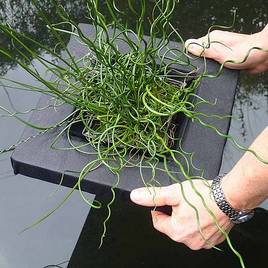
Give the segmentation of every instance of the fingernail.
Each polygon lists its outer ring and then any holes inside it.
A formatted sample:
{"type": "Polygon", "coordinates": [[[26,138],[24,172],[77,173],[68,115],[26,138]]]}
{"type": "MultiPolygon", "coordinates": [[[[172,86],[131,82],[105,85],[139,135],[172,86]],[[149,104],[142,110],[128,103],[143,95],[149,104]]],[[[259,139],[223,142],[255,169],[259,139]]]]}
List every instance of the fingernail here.
{"type": "Polygon", "coordinates": [[[186,41],[185,46],[187,50],[187,51],[192,52],[199,51],[201,47],[199,47],[201,46],[195,43],[198,43],[198,40],[194,39],[190,39],[186,41]]]}
{"type": "Polygon", "coordinates": [[[140,201],[142,197],[142,191],[140,189],[136,189],[132,191],[130,195],[131,200],[134,201],[140,201]]]}
{"type": "Polygon", "coordinates": [[[187,50],[191,52],[195,52],[200,51],[201,47],[199,45],[195,44],[190,44],[187,48],[187,50]]]}

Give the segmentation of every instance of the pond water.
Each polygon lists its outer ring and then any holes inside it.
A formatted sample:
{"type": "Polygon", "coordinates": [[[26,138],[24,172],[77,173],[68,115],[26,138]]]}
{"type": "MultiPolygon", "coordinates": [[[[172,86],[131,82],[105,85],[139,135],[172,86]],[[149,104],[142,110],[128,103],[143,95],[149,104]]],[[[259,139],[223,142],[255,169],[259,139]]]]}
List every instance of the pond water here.
{"type": "MultiPolygon", "coordinates": [[[[26,268],[43,267],[47,265],[61,263],[61,267],[66,267],[76,243],[89,211],[88,207],[80,200],[79,194],[74,195],[68,204],[46,222],[25,233],[18,235],[19,231],[36,219],[60,200],[67,190],[63,187],[57,195],[49,198],[50,193],[55,189],[54,185],[21,176],[13,176],[8,153],[0,157],[1,172],[0,177],[0,209],[2,217],[0,223],[0,268],[26,268]]],[[[230,25],[233,18],[233,11],[237,12],[233,30],[244,33],[253,33],[262,29],[268,23],[268,9],[266,0],[251,1],[247,0],[234,1],[228,0],[217,1],[207,0],[196,0],[190,1],[182,0],[174,15],[174,23],[184,39],[205,35],[210,26],[214,24],[225,25],[230,25]]],[[[236,137],[243,145],[248,146],[253,140],[268,124],[268,73],[253,76],[242,72],[240,78],[233,110],[233,118],[231,122],[230,134],[236,137]]],[[[56,44],[33,6],[28,0],[20,1],[10,0],[0,2],[0,16],[4,22],[8,22],[17,29],[28,34],[54,49],[56,44]]],[[[21,111],[27,111],[34,107],[38,100],[39,94],[1,87],[0,96],[0,105],[21,111]]],[[[2,117],[0,121],[1,130],[0,134],[1,148],[5,148],[17,141],[21,135],[24,126],[11,118],[2,117]]],[[[29,81],[29,78],[22,69],[17,66],[15,62],[4,58],[0,58],[0,74],[7,78],[23,81],[29,81]]],[[[227,142],[225,149],[221,171],[226,172],[233,166],[240,157],[242,153],[227,142]]],[[[85,22],[85,9],[81,1],[60,1],[70,12],[72,17],[78,22],[85,22]]],[[[59,20],[49,0],[41,1],[53,21],[59,20]]],[[[258,257],[258,250],[251,250],[254,261],[254,268],[263,267],[262,259],[258,257]]],[[[8,41],[0,32],[0,45],[8,45],[8,41]]],[[[260,228],[264,238],[268,238],[267,231],[265,225],[254,229],[260,228]]],[[[120,7],[125,5],[125,1],[120,1],[120,7]]],[[[85,264],[78,268],[89,267],[85,264]]],[[[24,118],[29,118],[28,112],[24,118]]],[[[268,208],[264,202],[263,207],[268,208]]],[[[40,72],[45,72],[40,67],[40,72]]],[[[39,52],[37,48],[32,48],[39,52]]]]}

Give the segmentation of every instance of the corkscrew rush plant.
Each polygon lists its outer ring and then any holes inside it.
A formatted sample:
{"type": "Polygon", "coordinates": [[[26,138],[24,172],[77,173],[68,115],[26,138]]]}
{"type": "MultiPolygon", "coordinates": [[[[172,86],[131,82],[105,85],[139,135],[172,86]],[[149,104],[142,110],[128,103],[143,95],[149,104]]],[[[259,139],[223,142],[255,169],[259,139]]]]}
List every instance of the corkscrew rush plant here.
{"type": "MultiPolygon", "coordinates": [[[[238,257],[242,267],[246,267],[238,251],[233,247],[228,235],[218,223],[214,214],[206,204],[205,200],[192,183],[193,179],[205,179],[201,170],[199,175],[191,176],[191,169],[197,169],[192,162],[193,154],[184,151],[180,142],[181,137],[176,136],[175,116],[179,113],[192,120],[215,131],[224,138],[230,139],[242,150],[249,150],[237,143],[233,137],[224,134],[214,126],[207,123],[203,118],[210,117],[221,120],[227,116],[206,114],[197,111],[198,105],[217,105],[199,97],[196,90],[204,77],[214,78],[222,73],[223,64],[217,74],[209,74],[205,68],[201,71],[194,64],[183,48],[169,46],[171,40],[175,40],[184,44],[183,39],[170,22],[178,1],[174,0],[153,0],[153,9],[149,8],[146,0],[140,0],[138,9],[132,0],[127,1],[126,10],[120,10],[115,0],[100,1],[96,0],[87,0],[83,2],[88,12],[88,23],[94,26],[94,38],[86,36],[79,26],[69,15],[57,0],[52,0],[61,21],[57,23],[50,22],[44,10],[37,1],[32,0],[42,19],[57,42],[55,49],[48,48],[40,42],[13,29],[10,25],[2,24],[0,30],[10,40],[12,47],[0,47],[1,55],[14,61],[29,73],[36,80],[43,86],[34,86],[2,77],[2,81],[6,88],[10,87],[37,92],[51,96],[55,109],[64,104],[71,104],[75,111],[59,122],[50,126],[35,125],[22,119],[21,115],[25,112],[12,112],[1,106],[2,111],[37,130],[39,135],[56,128],[61,129],[51,145],[51,149],[64,150],[75,150],[83,154],[94,154],[96,159],[91,161],[80,171],[78,181],[61,202],[54,208],[26,229],[40,223],[64,204],[75,190],[78,189],[84,201],[93,208],[101,208],[101,200],[89,201],[82,192],[81,183],[90,172],[104,165],[115,177],[115,182],[111,188],[112,198],[107,207],[107,217],[103,224],[102,245],[107,225],[112,212],[112,204],[115,198],[115,189],[119,182],[121,169],[138,167],[145,186],[159,186],[156,171],[165,172],[173,182],[180,182],[180,178],[190,180],[194,189],[213,219],[215,224],[224,235],[231,249],[238,257]],[[75,37],[87,51],[84,56],[78,58],[74,56],[66,44],[66,37],[75,37]],[[72,126],[77,123],[83,124],[84,143],[78,144],[73,141],[70,133],[72,126]],[[48,79],[41,75],[32,63],[33,58],[46,68],[47,74],[53,78],[48,79]],[[62,135],[67,135],[70,147],[66,148],[59,147],[58,142],[62,135]],[[151,178],[146,182],[143,175],[145,168],[151,170],[151,178]],[[180,170],[175,172],[168,166],[168,161],[173,161],[180,170]],[[144,22],[149,21],[149,35],[145,37],[144,22]],[[130,27],[127,18],[130,13],[135,23],[130,27]],[[123,43],[127,49],[123,53],[119,48],[118,43],[123,43]],[[41,53],[31,50],[31,44],[40,48],[41,53]],[[174,66],[185,66],[187,72],[174,68],[174,66]],[[48,60],[45,54],[50,54],[54,60],[48,60]],[[94,152],[87,150],[89,146],[94,148],[94,152]],[[163,162],[162,168],[157,164],[163,162]],[[56,52],[60,49],[61,53],[56,52]]],[[[196,214],[197,227],[205,240],[200,227],[198,210],[185,196],[182,184],[179,183],[183,197],[196,214]]],[[[14,145],[1,151],[2,153],[14,149],[14,145]]],[[[36,135],[18,143],[26,142],[36,135]]],[[[250,151],[265,163],[255,152],[250,151]]],[[[39,110],[47,109],[42,106],[39,110]]],[[[65,178],[63,173],[61,181],[65,178]]]]}

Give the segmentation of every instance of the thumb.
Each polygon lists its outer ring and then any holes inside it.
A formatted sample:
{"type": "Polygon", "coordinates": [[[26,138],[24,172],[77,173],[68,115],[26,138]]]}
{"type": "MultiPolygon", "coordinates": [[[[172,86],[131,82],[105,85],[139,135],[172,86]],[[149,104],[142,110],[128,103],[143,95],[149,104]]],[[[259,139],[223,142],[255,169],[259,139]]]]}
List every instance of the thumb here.
{"type": "Polygon", "coordinates": [[[174,184],[169,186],[163,187],[145,187],[136,189],[131,192],[130,197],[130,198],[134,203],[145,206],[163,206],[167,205],[171,206],[175,206],[179,204],[181,193],[179,184],[174,184]]]}

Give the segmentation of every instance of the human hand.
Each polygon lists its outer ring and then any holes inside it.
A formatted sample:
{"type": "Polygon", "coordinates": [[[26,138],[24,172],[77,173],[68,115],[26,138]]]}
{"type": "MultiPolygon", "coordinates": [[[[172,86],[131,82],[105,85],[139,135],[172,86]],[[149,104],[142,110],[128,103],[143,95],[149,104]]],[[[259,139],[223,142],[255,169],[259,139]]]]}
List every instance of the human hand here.
{"type": "MultiPolygon", "coordinates": [[[[138,205],[154,207],[155,206],[163,206],[167,205],[172,207],[172,212],[171,216],[155,210],[151,211],[154,228],[170,237],[174,241],[183,243],[193,250],[197,250],[203,248],[208,249],[222,242],[225,238],[223,234],[216,225],[213,218],[203,204],[200,197],[196,194],[190,181],[184,181],[181,185],[177,183],[166,187],[146,187],[133,190],[130,196],[131,200],[138,205]],[[188,201],[197,209],[200,221],[200,230],[199,228],[195,211],[185,200],[182,194],[181,187],[182,187],[188,201]]],[[[210,195],[210,187],[202,180],[191,180],[197,190],[203,197],[207,206],[215,216],[217,222],[222,229],[227,233],[230,231],[233,225],[229,219],[217,206],[215,202],[210,195]]],[[[211,184],[212,180],[207,182],[211,184]]]]}
{"type": "Polygon", "coordinates": [[[209,37],[207,35],[198,39],[190,39],[186,41],[185,46],[188,51],[197,56],[204,56],[215,60],[229,68],[246,70],[251,73],[259,73],[268,70],[268,24],[261,32],[249,35],[230,32],[227,31],[217,30],[210,32],[209,37]],[[251,49],[257,47],[267,51],[266,52],[258,49],[251,49]]]}

